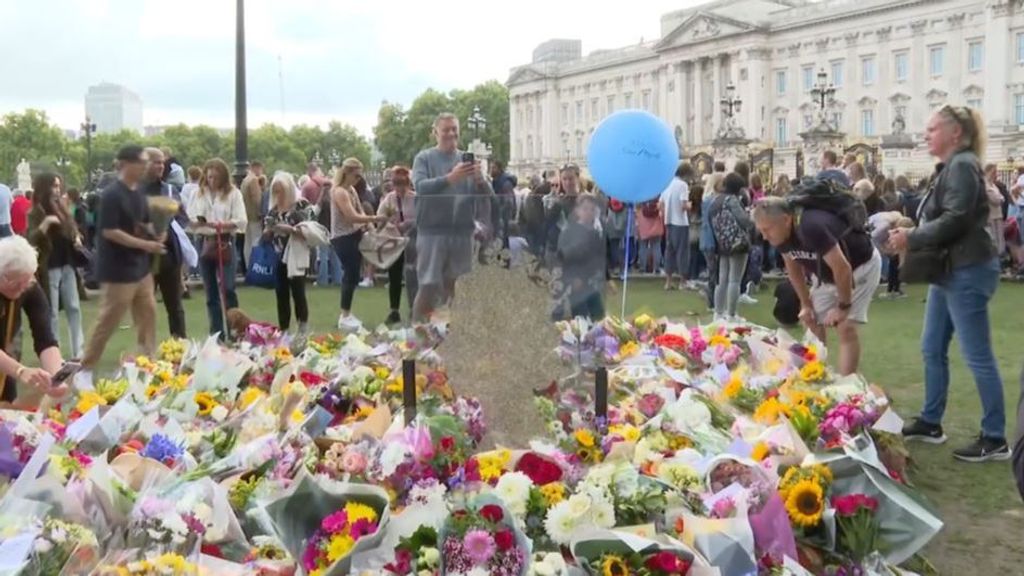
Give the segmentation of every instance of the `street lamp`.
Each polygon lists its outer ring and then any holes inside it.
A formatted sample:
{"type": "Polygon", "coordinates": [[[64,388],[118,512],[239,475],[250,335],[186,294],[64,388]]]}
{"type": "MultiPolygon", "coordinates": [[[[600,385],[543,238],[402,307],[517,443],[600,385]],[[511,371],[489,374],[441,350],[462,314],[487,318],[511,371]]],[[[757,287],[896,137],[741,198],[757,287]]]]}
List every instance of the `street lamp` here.
{"type": "Polygon", "coordinates": [[[329,156],[332,166],[337,166],[341,164],[341,155],[337,149],[332,148],[329,154],[329,156]]]}
{"type": "Polygon", "coordinates": [[[486,128],[486,119],[481,112],[479,106],[474,106],[472,114],[467,121],[467,126],[474,131],[474,139],[479,139],[479,132],[486,128]]]}
{"type": "Polygon", "coordinates": [[[70,160],[66,156],[60,155],[56,160],[56,165],[59,167],[62,179],[65,180],[64,184],[66,188],[66,167],[71,164],[70,160]]]}
{"type": "Polygon", "coordinates": [[[817,80],[810,92],[812,98],[818,106],[820,119],[824,122],[826,117],[827,106],[831,103],[836,92],[836,88],[830,83],[828,83],[828,76],[824,69],[821,69],[817,75],[817,80]]]}
{"type": "Polygon", "coordinates": [[[323,161],[319,150],[316,150],[312,158],[311,157],[311,162],[318,166],[318,167],[322,165],[323,161]]]}
{"type": "Polygon", "coordinates": [[[86,115],[85,122],[81,123],[80,127],[85,136],[86,150],[86,165],[85,167],[87,176],[92,173],[92,151],[91,146],[92,134],[96,131],[97,125],[92,122],[90,117],[86,115]]]}
{"type": "Polygon", "coordinates": [[[244,0],[236,0],[235,92],[235,176],[236,184],[240,186],[248,171],[249,164],[248,159],[247,124],[246,83],[245,56],[245,33],[244,0]]]}
{"type": "Polygon", "coordinates": [[[732,119],[734,115],[740,112],[742,102],[741,98],[736,96],[736,86],[730,82],[726,87],[726,95],[721,98],[720,103],[727,118],[732,119]]]}

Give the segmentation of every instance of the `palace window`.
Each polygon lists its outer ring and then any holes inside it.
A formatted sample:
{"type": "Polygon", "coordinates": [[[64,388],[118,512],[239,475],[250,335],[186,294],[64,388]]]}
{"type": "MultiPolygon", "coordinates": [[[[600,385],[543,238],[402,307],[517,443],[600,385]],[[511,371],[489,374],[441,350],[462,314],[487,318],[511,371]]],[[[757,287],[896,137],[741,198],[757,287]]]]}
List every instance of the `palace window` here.
{"type": "Polygon", "coordinates": [[[862,135],[867,137],[875,135],[875,123],[874,110],[869,109],[861,110],[861,127],[862,135]]]}
{"type": "Polygon", "coordinates": [[[569,122],[569,107],[568,103],[561,103],[561,120],[563,126],[567,126],[569,122]]]}
{"type": "Polygon", "coordinates": [[[838,88],[842,88],[844,83],[844,62],[840,60],[831,63],[831,82],[834,87],[838,88]]]}
{"type": "Polygon", "coordinates": [[[1024,63],[1024,32],[1018,32],[1016,35],[1016,61],[1019,63],[1024,63]]]}
{"type": "Polygon", "coordinates": [[[1024,125],[1024,94],[1016,94],[1014,97],[1014,114],[1017,126],[1024,125]]]}
{"type": "Polygon", "coordinates": [[[929,68],[931,76],[942,76],[944,72],[944,45],[937,46],[934,46],[929,49],[929,68]]]}
{"type": "Polygon", "coordinates": [[[787,89],[787,75],[785,70],[779,70],[775,72],[776,88],[776,92],[778,96],[785,96],[787,89]]]}
{"type": "Polygon", "coordinates": [[[968,44],[968,70],[971,72],[977,72],[982,70],[983,66],[983,43],[980,41],[973,41],[968,44]]]}
{"type": "Polygon", "coordinates": [[[788,140],[788,123],[786,117],[776,117],[775,140],[776,145],[783,146],[788,140]]]}
{"type": "Polygon", "coordinates": [[[606,114],[612,114],[615,110],[615,95],[608,95],[606,103],[606,114]]]}
{"type": "Polygon", "coordinates": [[[897,82],[903,82],[909,79],[909,53],[904,51],[905,52],[899,52],[894,55],[894,64],[895,78],[897,82]]]}
{"type": "Polygon", "coordinates": [[[815,79],[814,65],[807,65],[802,68],[802,87],[805,92],[809,91],[813,88],[815,79]]]}
{"type": "Polygon", "coordinates": [[[862,84],[866,86],[874,84],[876,77],[876,60],[874,56],[864,57],[861,61],[862,67],[862,84]]]}

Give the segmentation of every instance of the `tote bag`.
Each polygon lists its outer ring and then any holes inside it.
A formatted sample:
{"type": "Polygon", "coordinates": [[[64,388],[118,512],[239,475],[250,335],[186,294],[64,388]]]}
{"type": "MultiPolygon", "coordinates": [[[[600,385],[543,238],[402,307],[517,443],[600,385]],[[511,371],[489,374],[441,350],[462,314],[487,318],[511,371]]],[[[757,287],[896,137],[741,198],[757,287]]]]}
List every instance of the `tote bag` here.
{"type": "Polygon", "coordinates": [[[272,244],[268,242],[262,242],[253,247],[245,279],[247,285],[271,289],[275,288],[277,269],[280,264],[279,257],[272,244]]]}

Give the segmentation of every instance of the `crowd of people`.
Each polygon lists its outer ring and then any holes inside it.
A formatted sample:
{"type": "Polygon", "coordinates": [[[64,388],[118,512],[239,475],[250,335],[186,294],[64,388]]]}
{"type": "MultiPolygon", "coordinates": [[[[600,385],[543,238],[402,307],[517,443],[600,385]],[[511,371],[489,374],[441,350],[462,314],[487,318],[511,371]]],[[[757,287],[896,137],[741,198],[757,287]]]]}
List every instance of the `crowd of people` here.
{"type": "MultiPolygon", "coordinates": [[[[203,281],[209,333],[231,338],[230,310],[241,308],[236,279],[271,254],[269,280],[276,293],[278,327],[308,333],[311,310],[305,287],[312,276],[319,285],[340,285],[339,330],[359,329],[357,289],[372,285],[377,271],[388,276],[388,324],[401,323],[403,287],[411,321],[421,321],[454,299],[457,282],[492,245],[505,249],[511,264],[526,261],[554,272],[552,318],[605,316],[604,296],[624,270],[664,275],[664,290],[703,290],[716,320],[738,321],[739,304],[750,300],[765,271],[785,277],[776,289],[776,318],[784,325],[804,324],[824,343],[831,330],[838,341],[838,369],[846,375],[859,370],[859,335],[883,276],[886,286],[879,298],[903,298],[901,273],[929,282],[922,341],[926,394],[922,411],[904,430],[905,437],[937,443],[946,440],[941,426],[949,385],[948,346],[956,334],[985,410],[978,441],[953,453],[967,462],[1008,458],[1002,384],[993,353],[987,309],[1002,270],[1021,271],[1024,168],[1012,186],[1003,185],[994,166],[981,166],[985,135],[976,111],[946,106],[933,115],[926,137],[931,153],[941,161],[935,174],[913,188],[907,178],[872,174],[854,158],[824,151],[819,174],[796,181],[783,176],[768,184],[743,161],[702,175],[683,162],[661,196],[633,207],[607,196],[572,163],[520,183],[495,161],[486,175],[477,159],[459,148],[459,121],[453,114],[441,114],[433,124],[436,145],[420,152],[410,165],[388,168],[380,186],[369,188],[359,159],[347,158],[326,175],[313,163],[299,179],[284,171],[268,176],[258,161],[236,187],[226,162],[216,158],[186,169],[166,150],[127,145],[117,153],[117,172],[94,197],[84,199],[52,173],[35,176],[32,197],[0,186],[0,303],[5,304],[0,344],[9,351],[19,338],[24,311],[42,368],[27,368],[10,355],[0,353],[0,373],[58,395],[49,378],[60,367],[62,354],[80,361],[86,383],[126,312],[130,312],[140,350],[152,354],[156,341],[156,294],[159,290],[172,336],[188,337],[183,300],[189,297],[186,278],[197,274],[203,281]],[[87,338],[82,323],[83,282],[101,286],[99,311],[87,338]],[[381,252],[400,247],[379,271],[364,258],[368,250],[381,252]],[[61,309],[70,330],[67,348],[58,347],[61,309]],[[863,209],[863,222],[853,220],[844,205],[863,209]]],[[[12,401],[15,388],[9,381],[2,398],[12,401]]]]}

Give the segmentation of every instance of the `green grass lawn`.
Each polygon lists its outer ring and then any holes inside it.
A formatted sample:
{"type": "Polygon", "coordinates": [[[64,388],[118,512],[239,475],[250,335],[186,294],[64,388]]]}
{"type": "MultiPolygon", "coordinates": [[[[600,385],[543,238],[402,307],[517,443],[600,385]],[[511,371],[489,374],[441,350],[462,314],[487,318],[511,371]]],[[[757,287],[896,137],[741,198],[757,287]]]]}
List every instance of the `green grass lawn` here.
{"type": "MultiPolygon", "coordinates": [[[[910,447],[917,467],[910,478],[938,509],[947,526],[925,552],[942,574],[1022,574],[1019,562],[1024,558],[1024,544],[1020,537],[1020,526],[1024,519],[1024,508],[1016,492],[1009,463],[966,464],[955,461],[950,454],[953,447],[971,440],[979,432],[980,404],[972,380],[955,344],[950,352],[952,379],[945,428],[951,442],[943,446],[915,444],[910,447]]],[[[904,301],[877,301],[871,306],[871,323],[862,330],[863,354],[861,369],[868,379],[886,388],[899,412],[906,418],[916,413],[923,397],[923,371],[919,343],[924,307],[924,288],[913,287],[904,301]]],[[[1022,359],[1019,339],[1024,332],[1024,316],[1021,312],[1024,285],[1002,283],[991,307],[995,351],[1004,381],[1009,435],[1013,435],[1022,359]]],[[[694,292],[663,292],[660,280],[636,280],[629,283],[627,309],[632,313],[645,311],[676,318],[708,317],[702,301],[694,292]]],[[[338,317],[339,292],[337,288],[309,288],[313,331],[331,331],[338,317]]],[[[386,287],[358,290],[354,307],[357,314],[367,323],[381,322],[387,313],[386,287]]],[[[239,293],[242,308],[255,319],[277,323],[273,291],[243,288],[239,293]]],[[[101,370],[112,370],[120,356],[134,347],[134,332],[130,328],[117,331],[106,352],[101,370]]],[[[201,291],[187,302],[189,335],[197,337],[207,333],[208,325],[201,291]]],[[[762,293],[760,303],[739,310],[750,321],[772,326],[770,293],[762,293]]],[[[87,334],[99,302],[94,299],[84,304],[87,334]]],[[[158,339],[168,336],[165,313],[158,303],[158,339]]],[[[621,295],[609,297],[608,310],[617,313],[621,304],[621,295]]],[[[503,343],[500,327],[494,327],[495,349],[500,351],[503,343]]]]}

